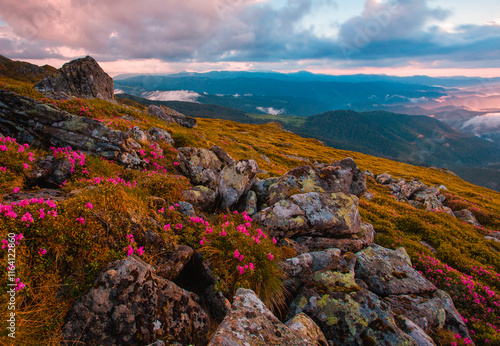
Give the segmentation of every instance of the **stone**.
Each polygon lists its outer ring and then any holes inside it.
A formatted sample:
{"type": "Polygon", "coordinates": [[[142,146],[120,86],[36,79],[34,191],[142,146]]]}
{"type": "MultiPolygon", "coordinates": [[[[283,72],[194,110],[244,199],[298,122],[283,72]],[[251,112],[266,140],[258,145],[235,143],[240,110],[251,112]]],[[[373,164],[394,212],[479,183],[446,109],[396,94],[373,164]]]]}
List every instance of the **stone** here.
{"type": "Polygon", "coordinates": [[[276,177],[274,178],[261,179],[257,178],[255,181],[253,187],[252,185],[252,190],[256,193],[258,201],[259,206],[267,203],[267,198],[269,194],[269,190],[272,185],[278,182],[280,178],[276,177]]]}
{"type": "Polygon", "coordinates": [[[477,220],[473,213],[471,211],[467,209],[462,209],[464,210],[455,211],[454,214],[456,218],[460,220],[475,226],[477,227],[481,227],[481,225],[477,220]]]}
{"type": "Polygon", "coordinates": [[[358,252],[374,242],[375,234],[372,224],[362,223],[360,233],[354,234],[348,237],[336,238],[312,237],[305,236],[296,238],[297,250],[299,253],[313,251],[318,251],[333,248],[339,249],[342,253],[349,252],[358,252]]]}
{"type": "Polygon", "coordinates": [[[174,250],[160,257],[157,261],[156,265],[157,271],[157,275],[162,277],[168,280],[174,280],[184,268],[191,259],[194,254],[194,251],[190,246],[180,245],[175,248],[174,250]]]}
{"type": "Polygon", "coordinates": [[[304,331],[302,327],[295,325],[293,329],[280,322],[262,302],[253,291],[247,289],[239,288],[235,295],[231,310],[219,326],[212,336],[208,344],[210,346],[223,346],[250,345],[254,346],[281,345],[298,346],[317,345],[318,340],[322,340],[325,338],[320,333],[319,328],[314,329],[314,322],[307,319],[307,317],[298,318],[295,322],[304,324],[311,330],[308,332],[304,331]]]}
{"type": "Polygon", "coordinates": [[[294,168],[286,173],[274,184],[269,187],[268,196],[268,205],[272,205],[278,202],[291,197],[293,194],[313,192],[325,192],[320,183],[321,179],[313,167],[307,165],[294,168]]]}
{"type": "Polygon", "coordinates": [[[148,144],[148,138],[145,132],[141,130],[138,126],[134,126],[134,127],[128,130],[127,133],[129,133],[134,140],[142,144],[148,144]]]}
{"type": "Polygon", "coordinates": [[[35,162],[33,170],[29,172],[27,178],[31,185],[46,186],[57,188],[65,181],[70,178],[72,174],[71,170],[72,166],[71,162],[65,158],[57,158],[52,156],[39,157],[35,162]]]}
{"type": "Polygon", "coordinates": [[[372,177],[370,178],[374,179],[376,178],[374,174],[369,170],[365,170],[364,173],[366,177],[372,177]]]}
{"type": "Polygon", "coordinates": [[[368,289],[381,297],[390,295],[413,294],[422,294],[431,293],[437,290],[435,286],[412,267],[410,259],[403,247],[396,250],[392,250],[384,248],[378,245],[373,244],[365,249],[356,253],[358,258],[356,268],[356,277],[362,280],[368,285],[368,289]]]}
{"type": "Polygon", "coordinates": [[[175,120],[171,116],[166,114],[163,108],[156,105],[150,105],[148,108],[148,114],[155,117],[160,119],[168,123],[175,123],[175,120]]]}
{"type": "Polygon", "coordinates": [[[71,114],[27,97],[18,95],[10,91],[0,90],[0,132],[16,138],[21,142],[28,143],[47,149],[51,147],[70,147],[74,150],[78,150],[114,160],[125,165],[136,166],[142,163],[136,152],[142,147],[126,133],[111,129],[96,120],[71,114]]]}
{"type": "Polygon", "coordinates": [[[220,147],[215,145],[212,145],[210,149],[212,150],[222,163],[222,164],[226,166],[233,165],[237,163],[238,162],[234,159],[225,151],[220,147]]]}
{"type": "Polygon", "coordinates": [[[83,296],[77,299],[67,314],[62,329],[62,338],[71,343],[75,340],[88,344],[115,344],[142,345],[151,343],[160,338],[179,342],[183,344],[204,344],[207,339],[211,323],[208,315],[197,302],[198,298],[195,294],[185,291],[172,282],[157,276],[155,269],[134,256],[111,263],[100,273],[89,292],[83,296]]]}
{"type": "Polygon", "coordinates": [[[402,183],[397,183],[400,187],[400,193],[405,197],[403,198],[410,199],[416,193],[424,190],[428,187],[426,185],[416,179],[413,180],[407,183],[402,178],[402,183]]]}
{"type": "Polygon", "coordinates": [[[360,197],[367,191],[366,184],[366,176],[357,166],[355,162],[352,158],[348,157],[339,161],[334,162],[320,171],[320,175],[327,184],[325,191],[330,192],[337,192],[341,191],[347,194],[352,194],[360,197]]]}
{"type": "Polygon", "coordinates": [[[414,339],[418,346],[436,346],[435,342],[417,325],[402,315],[396,317],[396,321],[401,330],[414,339]]]}
{"type": "Polygon", "coordinates": [[[213,208],[216,202],[216,195],[215,191],[209,188],[204,186],[198,185],[199,186],[194,186],[190,189],[181,191],[181,195],[184,200],[194,206],[203,210],[207,210],[213,208]]]}
{"type": "Polygon", "coordinates": [[[178,205],[177,210],[177,211],[185,216],[190,217],[196,217],[196,214],[193,205],[189,203],[183,201],[179,201],[175,203],[178,205]]]}
{"type": "Polygon", "coordinates": [[[349,235],[361,232],[361,220],[358,209],[358,198],[353,195],[347,195],[341,192],[337,193],[325,193],[309,192],[311,193],[298,194],[294,195],[289,199],[279,201],[272,206],[254,215],[254,219],[260,223],[268,232],[271,235],[281,237],[306,236],[329,237],[349,235]]]}
{"type": "Polygon", "coordinates": [[[313,345],[320,346],[328,346],[328,343],[322,331],[317,325],[310,317],[303,313],[299,313],[285,323],[285,325],[298,334],[302,334],[303,340],[307,340],[311,341],[313,345]]]}
{"type": "Polygon", "coordinates": [[[422,297],[414,295],[399,295],[386,297],[385,301],[389,303],[395,314],[403,316],[414,323],[426,333],[431,334],[443,328],[450,330],[452,333],[461,335],[462,338],[470,338],[467,327],[456,309],[450,296],[445,292],[441,290],[437,290],[431,294],[422,297]]]}
{"type": "Polygon", "coordinates": [[[218,186],[219,174],[223,167],[222,163],[212,150],[190,147],[178,148],[177,160],[179,163],[179,167],[182,173],[187,177],[188,177],[193,185],[202,185],[214,190],[216,190],[218,186]]]}
{"type": "Polygon", "coordinates": [[[55,94],[63,97],[58,98],[68,98],[72,97],[104,99],[109,101],[116,102],[114,91],[114,84],[113,80],[99,65],[93,57],[87,56],[85,58],[77,59],[65,64],[53,74],[47,77],[35,85],[35,89],[42,93],[48,94],[49,98],[55,94]]]}
{"type": "Polygon", "coordinates": [[[240,198],[248,192],[252,186],[257,176],[258,171],[259,171],[257,163],[253,160],[242,160],[233,165],[225,166],[220,173],[218,182],[217,193],[220,199],[220,206],[224,211],[234,207],[239,202],[240,198]]]}
{"type": "Polygon", "coordinates": [[[196,118],[189,117],[179,112],[178,112],[171,108],[162,105],[161,107],[165,114],[170,117],[173,118],[176,123],[181,126],[188,128],[193,128],[197,126],[197,122],[196,118]]]}
{"type": "Polygon", "coordinates": [[[249,215],[251,216],[258,212],[257,200],[257,196],[255,192],[253,191],[249,191],[246,196],[245,201],[245,212],[249,215]]]}
{"type": "Polygon", "coordinates": [[[165,130],[154,127],[152,127],[148,132],[149,136],[150,136],[152,141],[157,142],[165,142],[173,146],[175,143],[173,139],[170,134],[166,131],[165,130]]]}
{"type": "Polygon", "coordinates": [[[371,192],[368,191],[364,193],[363,197],[370,201],[375,197],[371,192]]]}
{"type": "Polygon", "coordinates": [[[391,181],[391,176],[387,173],[386,172],[379,175],[377,175],[376,179],[377,183],[384,185],[389,184],[391,181]]]}
{"type": "Polygon", "coordinates": [[[321,329],[329,343],[335,345],[417,345],[413,339],[401,331],[394,320],[390,306],[373,293],[358,286],[355,281],[353,271],[342,273],[330,270],[315,273],[313,281],[304,287],[290,305],[289,316],[305,312],[321,329]]]}

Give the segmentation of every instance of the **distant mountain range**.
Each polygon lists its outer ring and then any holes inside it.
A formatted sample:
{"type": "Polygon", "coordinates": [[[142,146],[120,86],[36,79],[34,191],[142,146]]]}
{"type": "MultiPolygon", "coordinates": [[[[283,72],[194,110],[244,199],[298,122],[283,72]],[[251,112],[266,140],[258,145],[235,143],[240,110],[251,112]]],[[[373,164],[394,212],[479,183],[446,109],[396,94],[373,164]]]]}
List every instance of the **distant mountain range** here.
{"type": "Polygon", "coordinates": [[[500,149],[490,142],[472,135],[458,131],[435,118],[424,116],[412,116],[404,114],[397,114],[384,111],[358,112],[347,110],[340,110],[327,112],[307,117],[280,115],[271,116],[247,113],[234,109],[217,105],[208,105],[199,103],[175,101],[154,101],[124,94],[117,97],[131,99],[144,105],[155,104],[162,104],[190,116],[231,120],[242,123],[265,123],[271,121],[279,121],[289,130],[302,136],[316,138],[335,148],[360,152],[418,165],[444,167],[455,172],[465,179],[476,184],[494,189],[500,190],[500,149]]]}
{"type": "Polygon", "coordinates": [[[443,77],[439,78],[424,76],[403,77],[380,75],[352,75],[342,76],[320,75],[302,71],[295,73],[215,71],[206,73],[181,73],[163,76],[156,75],[118,76],[115,83],[120,92],[159,101],[177,100],[224,106],[248,113],[266,114],[284,114],[302,116],[309,116],[339,109],[347,109],[357,111],[387,111],[402,114],[432,116],[459,130],[469,134],[479,136],[492,142],[500,148],[500,78],[443,77]],[[493,113],[499,116],[488,117],[493,113]]]}

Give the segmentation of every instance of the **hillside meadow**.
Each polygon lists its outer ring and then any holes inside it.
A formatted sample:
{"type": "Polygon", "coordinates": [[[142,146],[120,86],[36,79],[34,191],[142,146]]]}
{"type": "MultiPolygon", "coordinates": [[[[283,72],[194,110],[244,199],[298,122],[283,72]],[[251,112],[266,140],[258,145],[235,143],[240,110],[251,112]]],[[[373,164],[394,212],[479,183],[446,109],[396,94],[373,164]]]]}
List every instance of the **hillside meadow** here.
{"type": "MultiPolygon", "coordinates": [[[[74,99],[67,101],[50,100],[35,91],[30,83],[0,76],[0,88],[31,97],[71,113],[99,120],[111,128],[123,131],[135,126],[147,130],[154,126],[168,131],[175,141],[175,148],[161,143],[153,144],[142,153],[149,161],[148,167],[140,170],[127,169],[112,162],[64,148],[44,150],[24,145],[9,138],[0,138],[0,226],[0,240],[7,239],[9,233],[16,233],[16,276],[19,280],[16,307],[17,324],[16,343],[26,345],[55,344],[66,313],[76,298],[88,291],[97,275],[109,262],[126,257],[131,251],[141,256],[144,261],[154,265],[162,254],[153,246],[141,247],[146,229],[154,229],[169,245],[186,244],[198,249],[202,249],[205,226],[180,214],[174,204],[181,199],[181,191],[189,187],[189,182],[176,170],[176,148],[188,146],[207,148],[217,144],[236,159],[254,159],[262,171],[260,178],[279,177],[292,168],[305,164],[304,160],[323,163],[352,157],[360,168],[378,174],[386,172],[395,178],[417,179],[428,185],[443,185],[447,188],[445,204],[454,210],[470,209],[483,227],[476,227],[462,222],[445,213],[419,210],[395,200],[386,187],[379,185],[371,178],[367,179],[368,190],[375,196],[372,200],[361,198],[360,209],[363,220],[374,225],[377,244],[394,249],[403,246],[411,257],[413,265],[441,289],[449,293],[470,330],[476,344],[500,344],[500,243],[484,239],[485,235],[500,231],[500,193],[465,182],[448,170],[414,166],[358,153],[330,148],[315,139],[303,138],[282,129],[279,124],[251,125],[225,120],[198,118],[198,127],[190,129],[167,123],[148,115],[143,106],[128,100],[120,100],[118,105],[106,101],[74,99]],[[69,196],[62,201],[32,200],[10,204],[3,200],[6,196],[41,189],[28,179],[36,159],[50,155],[67,158],[73,165],[74,174],[59,188],[69,196]],[[166,204],[161,210],[152,200],[151,196],[163,198],[166,204]]],[[[238,287],[253,288],[269,305],[281,300],[282,289],[277,261],[294,255],[293,249],[276,247],[269,238],[250,255],[259,269],[245,275],[236,275],[238,268],[223,268],[224,258],[234,253],[235,249],[251,249],[227,222],[245,222],[245,216],[219,212],[206,216],[215,233],[228,231],[231,242],[212,242],[211,248],[202,252],[214,263],[221,263],[217,271],[230,285],[218,288],[229,296],[238,287]]],[[[443,345],[466,344],[452,334],[433,336],[443,345]]],[[[7,275],[0,276],[0,305],[7,306],[7,275]]],[[[7,252],[4,247],[0,253],[3,267],[7,269],[7,252]]],[[[2,307],[0,314],[1,320],[6,320],[8,311],[2,307]]],[[[7,331],[3,328],[0,332],[1,339],[5,340],[7,331]]]]}

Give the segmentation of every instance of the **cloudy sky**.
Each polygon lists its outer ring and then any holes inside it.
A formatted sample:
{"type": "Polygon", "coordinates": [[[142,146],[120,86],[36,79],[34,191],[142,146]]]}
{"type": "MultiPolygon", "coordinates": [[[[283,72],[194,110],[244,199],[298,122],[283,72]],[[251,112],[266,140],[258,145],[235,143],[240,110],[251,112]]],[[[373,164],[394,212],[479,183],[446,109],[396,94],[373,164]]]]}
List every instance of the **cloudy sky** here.
{"type": "Polygon", "coordinates": [[[438,75],[500,76],[500,0],[215,0],[0,0],[0,54],[10,58],[59,67],[66,61],[89,54],[96,58],[108,73],[115,75],[121,73],[169,73],[183,71],[233,70],[272,70],[285,72],[303,70],[321,73],[343,74],[354,73],[383,73],[399,75],[423,74],[438,75]]]}

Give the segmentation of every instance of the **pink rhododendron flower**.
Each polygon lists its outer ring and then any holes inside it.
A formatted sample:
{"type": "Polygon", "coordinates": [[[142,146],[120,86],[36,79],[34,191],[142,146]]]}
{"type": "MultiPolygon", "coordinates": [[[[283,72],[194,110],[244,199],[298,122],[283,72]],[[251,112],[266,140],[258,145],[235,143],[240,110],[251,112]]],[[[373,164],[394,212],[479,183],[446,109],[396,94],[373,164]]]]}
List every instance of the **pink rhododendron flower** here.
{"type": "Polygon", "coordinates": [[[89,209],[93,209],[93,204],[89,202],[84,206],[89,209]]]}
{"type": "Polygon", "coordinates": [[[274,245],[277,243],[277,240],[273,237],[272,241],[274,245]]]}
{"type": "Polygon", "coordinates": [[[23,167],[26,169],[29,169],[29,165],[25,163],[23,163],[23,167]]]}
{"type": "Polygon", "coordinates": [[[19,187],[15,187],[13,190],[13,193],[18,193],[20,189],[19,187]]]}
{"type": "Polygon", "coordinates": [[[84,224],[85,222],[85,221],[83,217],[78,217],[80,218],[76,218],[76,221],[80,223],[80,224],[84,224]]]}
{"type": "Polygon", "coordinates": [[[268,256],[269,260],[273,260],[274,258],[274,256],[270,253],[268,253],[268,256]]]}
{"type": "Polygon", "coordinates": [[[40,248],[38,252],[39,255],[45,255],[47,253],[46,249],[42,248],[40,248]]]}
{"type": "Polygon", "coordinates": [[[240,266],[237,267],[237,268],[239,272],[240,275],[244,274],[245,270],[245,268],[240,266]]]}
{"type": "Polygon", "coordinates": [[[141,256],[144,254],[144,249],[143,247],[139,247],[136,251],[137,251],[138,255],[141,256]]]}
{"type": "Polygon", "coordinates": [[[127,253],[127,257],[131,256],[134,252],[134,250],[132,246],[130,244],[129,246],[124,248],[124,251],[128,252],[127,253]]]}
{"type": "Polygon", "coordinates": [[[234,252],[234,258],[239,258],[240,254],[237,248],[234,252]]]}
{"type": "Polygon", "coordinates": [[[254,268],[254,265],[251,261],[248,265],[251,271],[252,270],[253,272],[254,268]]]}

